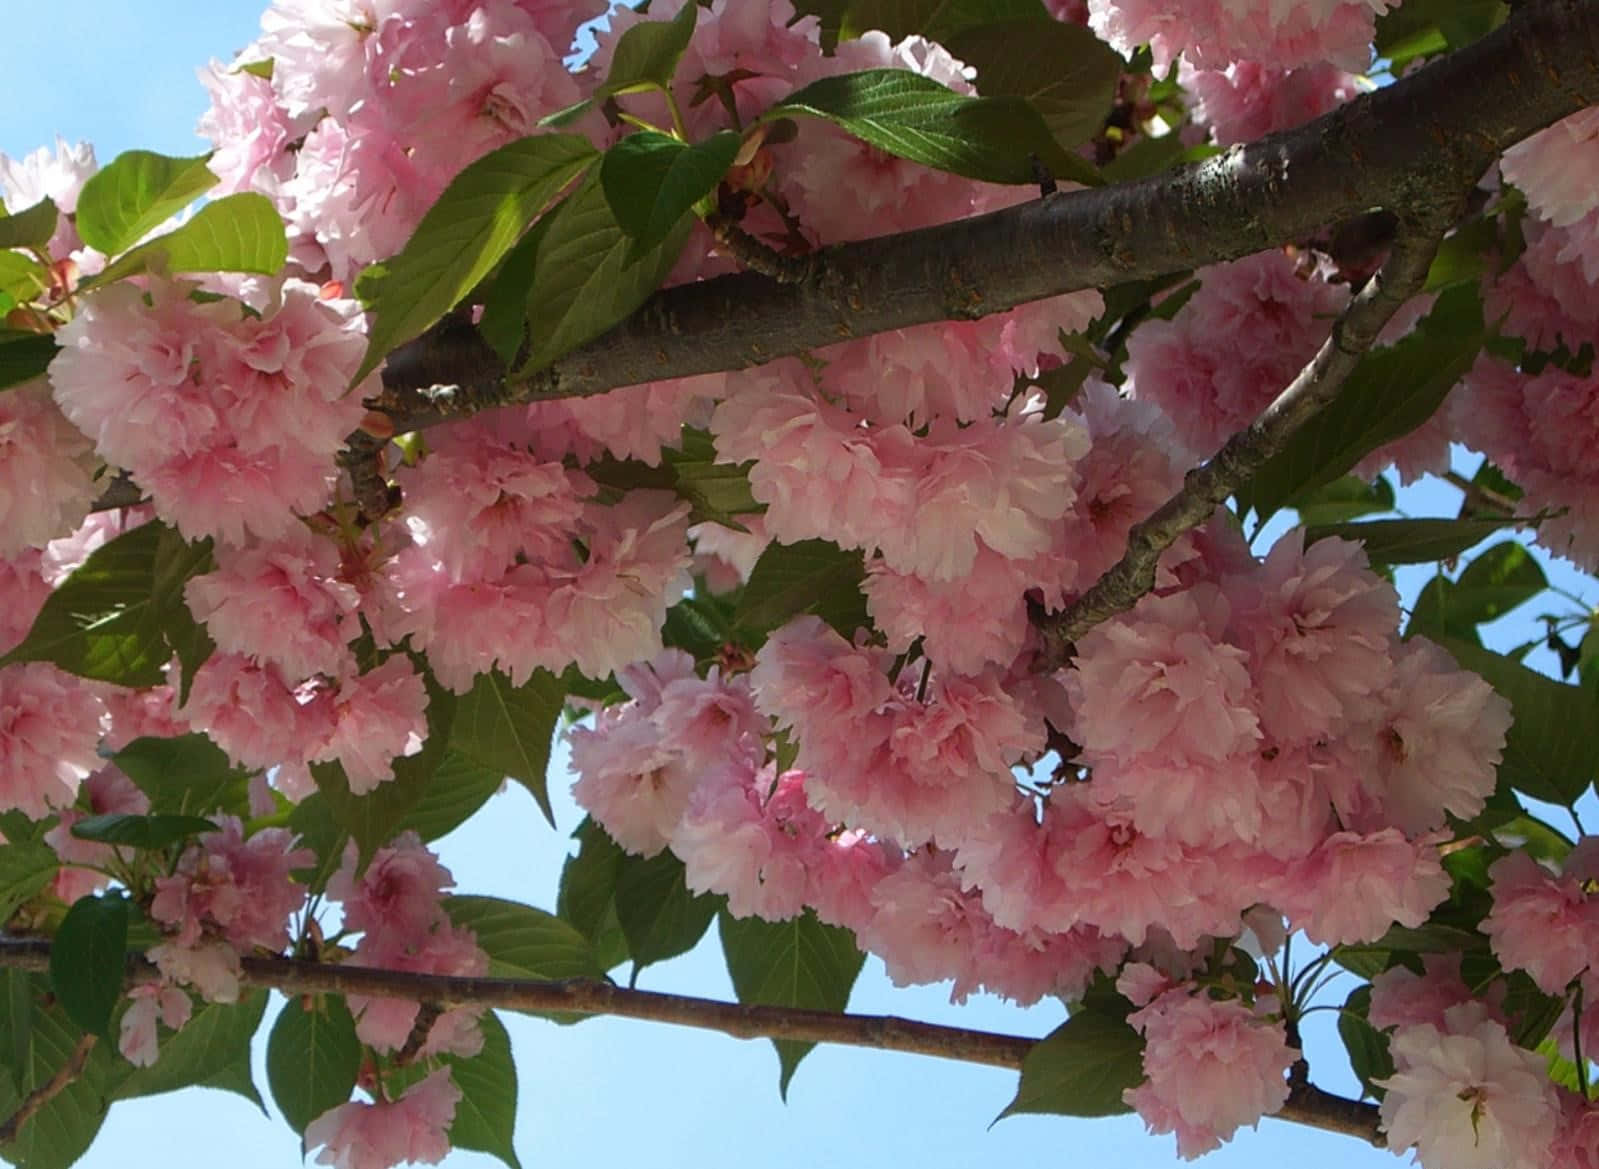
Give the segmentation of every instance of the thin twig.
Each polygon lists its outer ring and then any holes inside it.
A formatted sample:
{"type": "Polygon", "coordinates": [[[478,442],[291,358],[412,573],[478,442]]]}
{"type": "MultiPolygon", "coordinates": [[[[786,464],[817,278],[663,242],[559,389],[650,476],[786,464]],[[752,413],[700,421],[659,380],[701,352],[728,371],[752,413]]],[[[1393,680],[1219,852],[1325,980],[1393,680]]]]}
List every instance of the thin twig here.
{"type": "Polygon", "coordinates": [[[29,1094],[10,1117],[0,1127],[0,1147],[16,1140],[23,1126],[34,1116],[77,1079],[97,1041],[97,1035],[85,1034],[79,1040],[65,1062],[46,1083],[29,1094]]]}
{"type": "MultiPolygon", "coordinates": [[[[745,1039],[767,1038],[829,1043],[930,1056],[1019,1071],[1036,1039],[946,1026],[892,1016],[870,1016],[797,1008],[731,1003],[702,998],[629,989],[601,980],[543,981],[455,977],[285,959],[242,957],[242,983],[275,989],[289,995],[327,993],[408,999],[444,1007],[470,1005],[541,1013],[617,1016],[710,1030],[745,1039]]],[[[1295,1091],[1277,1117],[1300,1124],[1375,1140],[1376,1109],[1367,1104],[1333,1096],[1309,1085],[1295,1091]]],[[[48,969],[50,945],[42,939],[0,937],[0,966],[41,972],[48,969]]],[[[141,956],[129,955],[127,967],[130,984],[158,981],[161,973],[141,956]]]]}
{"type": "Polygon", "coordinates": [[[1043,645],[1035,664],[1040,670],[1058,669],[1071,660],[1076,640],[1098,624],[1130,608],[1154,587],[1156,564],[1163,553],[1185,533],[1203,524],[1228,497],[1245,485],[1299,428],[1333,401],[1346,380],[1399,307],[1421,288],[1451,215],[1436,211],[1423,223],[1412,223],[1401,229],[1388,262],[1344,310],[1315,356],[1249,427],[1233,435],[1212,458],[1189,471],[1180,490],[1130,531],[1125,555],[1074,602],[1057,614],[1033,614],[1043,645]]]}

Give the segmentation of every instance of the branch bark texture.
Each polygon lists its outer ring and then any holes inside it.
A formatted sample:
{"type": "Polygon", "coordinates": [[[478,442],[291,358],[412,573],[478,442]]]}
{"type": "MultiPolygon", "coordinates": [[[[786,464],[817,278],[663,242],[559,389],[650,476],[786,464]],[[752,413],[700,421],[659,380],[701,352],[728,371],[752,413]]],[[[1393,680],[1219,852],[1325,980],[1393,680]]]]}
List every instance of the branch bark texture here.
{"type": "Polygon", "coordinates": [[[392,417],[398,430],[417,429],[495,405],[591,395],[642,382],[742,368],[874,333],[948,319],[973,319],[1062,293],[1180,272],[1308,238],[1320,229],[1381,207],[1411,219],[1454,203],[1505,148],[1587,105],[1599,103],[1599,6],[1588,0],[1530,0],[1493,34],[1313,122],[1143,180],[1050,196],[994,214],[821,250],[805,279],[787,284],[750,271],[663,290],[611,331],[515,384],[474,330],[452,319],[391,354],[375,406],[392,417]]]}
{"type": "MultiPolygon", "coordinates": [[[[543,981],[456,977],[266,957],[243,957],[241,982],[293,995],[327,993],[400,998],[442,1006],[468,1005],[543,1013],[614,1016],[681,1025],[747,1039],[764,1038],[829,1043],[930,1056],[1019,1071],[1035,1039],[945,1026],[891,1016],[867,1016],[799,1008],[734,1003],[625,988],[603,980],[543,981]]],[[[1296,1085],[1279,1118],[1380,1143],[1375,1107],[1335,1096],[1308,1084],[1296,1085]]],[[[0,937],[0,966],[42,973],[49,969],[50,943],[39,939],[0,937]]],[[[128,955],[127,980],[130,985],[160,981],[160,971],[143,957],[128,955]]]]}

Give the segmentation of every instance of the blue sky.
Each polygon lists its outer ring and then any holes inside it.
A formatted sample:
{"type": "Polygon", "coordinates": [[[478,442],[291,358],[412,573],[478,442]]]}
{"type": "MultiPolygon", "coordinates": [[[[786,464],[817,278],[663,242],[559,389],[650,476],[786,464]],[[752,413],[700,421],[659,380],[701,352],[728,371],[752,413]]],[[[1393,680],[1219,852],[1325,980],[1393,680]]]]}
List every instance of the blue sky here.
{"type": "MultiPolygon", "coordinates": [[[[1176,1164],[1173,1139],[1147,1136],[1136,1118],[1091,1121],[1021,1116],[987,1127],[1015,1091],[1014,1074],[915,1057],[835,1048],[815,1050],[796,1074],[787,1107],[777,1097],[777,1060],[768,1044],[637,1022],[599,1019],[568,1028],[513,1016],[506,1018],[518,1058],[520,1089],[517,1148],[524,1165],[652,1165],[662,1169],[827,1166],[1093,1163],[1135,1168],[1176,1164]]],[[[158,5],[115,0],[77,0],[71,7],[10,3],[0,61],[12,101],[0,112],[0,151],[16,157],[61,136],[94,142],[102,163],[133,146],[187,155],[205,148],[191,133],[206,100],[193,72],[211,57],[226,59],[255,35],[259,0],[163,0],[158,5]],[[70,10],[73,32],[66,33],[61,12],[70,10]]],[[[101,1169],[160,1164],[168,1169],[278,1169],[298,1162],[298,1140],[280,1120],[263,1116],[236,1095],[193,1090],[117,1106],[83,1165],[101,1169]]],[[[552,909],[567,833],[580,819],[562,779],[563,749],[551,781],[561,832],[552,832],[524,790],[514,785],[442,846],[461,891],[513,898],[552,909]]],[[[987,998],[953,1009],[940,988],[896,991],[871,959],[851,1001],[855,1012],[894,1014],[1021,1034],[1044,1035],[1065,1017],[1059,1005],[1022,1011],[987,998]]],[[[1214,1169],[1252,1169],[1271,1164],[1389,1166],[1392,1156],[1349,1141],[1269,1120],[1203,1162],[1214,1169]]],[[[705,947],[684,959],[647,970],[639,985],[652,989],[732,998],[717,951],[705,947]]],[[[1329,1057],[1315,1075],[1326,1087],[1348,1092],[1353,1082],[1322,1037],[1329,1057]]],[[[446,1165],[492,1165],[489,1158],[457,1151],[446,1165]]],[[[1317,1032],[1332,1016],[1323,1012],[1310,1029],[1313,1059],[1317,1032]]]]}

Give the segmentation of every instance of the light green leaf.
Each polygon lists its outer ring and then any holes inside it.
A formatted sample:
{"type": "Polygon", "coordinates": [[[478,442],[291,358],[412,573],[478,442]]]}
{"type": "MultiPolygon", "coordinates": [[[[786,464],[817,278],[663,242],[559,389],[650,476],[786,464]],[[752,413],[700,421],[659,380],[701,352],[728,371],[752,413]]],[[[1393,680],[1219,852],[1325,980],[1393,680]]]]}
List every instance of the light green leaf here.
{"type": "Polygon", "coordinates": [[[1465,618],[1475,625],[1497,619],[1543,591],[1547,586],[1546,575],[1526,547],[1514,541],[1506,541],[1485,550],[1473,559],[1456,580],[1453,595],[1465,618]]]}
{"type": "Polygon", "coordinates": [[[54,201],[47,197],[29,207],[8,215],[0,208],[0,249],[24,248],[42,250],[48,245],[56,229],[58,218],[58,210],[54,201]]]}
{"type": "MultiPolygon", "coordinates": [[[[109,1108],[107,1088],[120,1071],[113,1044],[101,1042],[89,1052],[81,1070],[22,1127],[16,1141],[0,1147],[0,1157],[29,1169],[68,1169],[86,1151],[100,1129],[109,1108]]],[[[21,1093],[26,1094],[44,1087],[71,1060],[82,1033],[59,1007],[31,1012],[24,1064],[18,1069],[21,1093]]],[[[31,983],[36,999],[45,996],[42,981],[31,983]]]]}
{"type": "Polygon", "coordinates": [[[627,257],[631,260],[664,241],[678,222],[700,200],[715,190],[741,148],[741,135],[724,129],[703,142],[689,144],[664,134],[645,130],[627,136],[606,152],[599,173],[606,199],[620,227],[634,239],[627,257]]]}
{"type": "Polygon", "coordinates": [[[178,228],[128,251],[83,286],[99,286],[131,276],[149,272],[170,273],[242,272],[276,275],[287,260],[287,239],[282,219],[271,201],[257,192],[241,192],[209,202],[178,228]]]}
{"type": "Polygon", "coordinates": [[[643,21],[626,29],[616,45],[610,70],[605,81],[596,91],[596,100],[648,88],[663,88],[670,84],[681,56],[691,40],[697,19],[697,4],[685,4],[670,21],[643,21]]]}
{"type": "Polygon", "coordinates": [[[17,908],[48,886],[59,867],[59,859],[53,849],[39,841],[19,842],[9,841],[0,847],[0,924],[8,921],[17,908]]]}
{"type": "Polygon", "coordinates": [[[753,638],[760,638],[801,613],[816,614],[847,639],[852,639],[857,628],[870,624],[860,586],[866,572],[859,551],[845,551],[825,540],[811,540],[789,545],[773,543],[761,555],[742,594],[735,619],[738,628],[753,638]]]}
{"type": "Polygon", "coordinates": [[[546,981],[605,977],[589,941],[574,925],[554,915],[531,906],[487,896],[451,896],[443,904],[454,924],[473,930],[479,945],[490,958],[492,976],[546,981]]]}
{"type": "Polygon", "coordinates": [[[1133,1111],[1123,1100],[1123,1092],[1140,1084],[1144,1078],[1142,1062],[1144,1040],[1124,1019],[1092,1010],[1080,1010],[1030,1050],[1024,1061],[1017,1094],[998,1119],[1020,1113],[1045,1113],[1087,1117],[1117,1115],[1133,1111]]]}
{"type": "Polygon", "coordinates": [[[86,1031],[107,1038],[112,1011],[123,992],[129,919],[129,902],[121,892],[102,896],[89,895],[78,900],[68,911],[51,943],[50,974],[52,990],[68,1016],[86,1031]]]}
{"type": "Polygon", "coordinates": [[[547,791],[548,762],[554,727],[564,706],[565,692],[558,679],[540,668],[521,686],[513,686],[505,676],[494,671],[477,677],[471,690],[458,700],[450,745],[467,759],[491,771],[517,780],[530,791],[553,828],[554,821],[547,791]]]}
{"type": "Polygon", "coordinates": [[[111,1097],[116,1100],[152,1095],[197,1085],[207,1085],[242,1061],[245,1071],[244,1083],[228,1086],[253,1102],[260,1103],[249,1073],[250,1045],[263,1017],[269,996],[263,989],[249,991],[241,1001],[233,1004],[199,1003],[187,1024],[177,1032],[161,1036],[159,1057],[154,1065],[133,1070],[112,1088],[111,1097]]]}
{"type": "Polygon", "coordinates": [[[433,841],[451,832],[480,808],[500,789],[505,777],[500,772],[473,762],[452,745],[445,753],[419,801],[406,816],[400,830],[415,830],[423,841],[433,841]]]}
{"type": "MultiPolygon", "coordinates": [[[[728,971],[740,1003],[804,1008],[840,1012],[846,1008],[851,990],[865,961],[851,931],[819,922],[812,909],[786,922],[769,922],[757,917],[735,918],[724,909],[719,916],[719,930],[728,971]]],[[[789,1040],[773,1040],[780,1060],[780,1092],[784,1097],[799,1061],[814,1047],[814,1043],[789,1040]]]]}
{"type": "Polygon", "coordinates": [[[687,239],[693,216],[683,216],[659,246],[638,257],[632,257],[633,240],[616,221],[597,175],[591,173],[577,191],[555,208],[537,249],[533,278],[526,306],[531,351],[522,372],[535,370],[601,334],[631,314],[665,280],[687,239]]]}
{"type": "Polygon", "coordinates": [[[124,152],[85,182],[76,205],[76,226],[82,241],[108,256],[118,256],[217,183],[219,178],[206,168],[210,155],[176,158],[141,150],[124,152]]]}
{"type": "Polygon", "coordinates": [[[269,1086],[276,1105],[294,1131],[303,1136],[306,1127],[321,1114],[348,1101],[356,1084],[362,1058],[362,1046],[355,1032],[355,1023],[342,997],[327,994],[311,999],[309,1008],[305,997],[291,997],[277,1017],[269,1037],[266,1060],[269,1086]]]}
{"type": "Polygon", "coordinates": [[[598,155],[588,139],[574,135],[546,134],[521,139],[489,153],[459,172],[424,217],[398,256],[367,270],[357,282],[357,291],[373,315],[368,351],[354,380],[360,382],[396,346],[420,334],[459,302],[506,255],[537,215],[598,155]]]}
{"type": "Polygon", "coordinates": [[[905,70],[879,69],[826,77],[807,85],[760,116],[763,123],[782,117],[812,116],[826,119],[869,144],[896,156],[969,178],[998,183],[1025,184],[1037,181],[1034,158],[1057,177],[1098,182],[1092,168],[1060,146],[1037,110],[1019,97],[972,98],[960,95],[929,78],[905,70]]]}

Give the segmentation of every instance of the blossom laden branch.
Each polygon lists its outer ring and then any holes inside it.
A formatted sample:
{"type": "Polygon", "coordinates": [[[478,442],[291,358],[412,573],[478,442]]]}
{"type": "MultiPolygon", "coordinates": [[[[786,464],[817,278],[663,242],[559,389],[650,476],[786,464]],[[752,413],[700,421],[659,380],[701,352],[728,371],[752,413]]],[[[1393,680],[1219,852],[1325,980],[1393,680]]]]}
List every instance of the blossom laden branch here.
{"type": "Polygon", "coordinates": [[[1125,555],[1075,601],[1057,614],[1034,616],[1044,644],[1036,664],[1041,669],[1059,668],[1070,660],[1076,640],[1098,624],[1130,608],[1153,588],[1158,558],[1185,533],[1203,524],[1227,498],[1246,485],[1304,424],[1330,404],[1383,329],[1404,302],[1421,290],[1451,215],[1439,211],[1425,222],[1402,225],[1387,263],[1351,301],[1314,357],[1249,427],[1232,435],[1216,454],[1187,473],[1182,487],[1153,513],[1130,529],[1125,555]]]}
{"type": "MultiPolygon", "coordinates": [[[[869,1016],[802,1008],[744,1004],[627,988],[606,981],[587,979],[548,981],[450,976],[247,955],[241,959],[241,983],[294,995],[324,993],[410,999],[442,1007],[465,1005],[546,1013],[616,1016],[716,1031],[740,1039],[778,1039],[828,1043],[929,1056],[1019,1071],[1036,1041],[1030,1038],[940,1025],[893,1016],[869,1016]]],[[[1380,1144],[1375,1106],[1345,1099],[1306,1083],[1296,1085],[1278,1118],[1380,1144]]],[[[41,939],[0,937],[0,967],[37,972],[48,971],[50,943],[41,939]]],[[[161,976],[155,965],[136,955],[128,955],[127,978],[130,985],[158,982],[161,976]]]]}
{"type": "Polygon", "coordinates": [[[788,284],[751,271],[665,289],[611,331],[524,378],[513,379],[476,331],[454,316],[390,355],[375,408],[391,415],[398,431],[418,429],[493,406],[596,394],[644,382],[738,369],[846,340],[941,320],[974,319],[1061,294],[1188,270],[1295,242],[1379,208],[1410,215],[1476,182],[1504,149],[1585,106],[1599,102],[1599,7],[1577,0],[1530,2],[1490,35],[1313,122],[1140,181],[1054,195],[989,215],[824,249],[812,259],[809,278],[788,284]]]}

